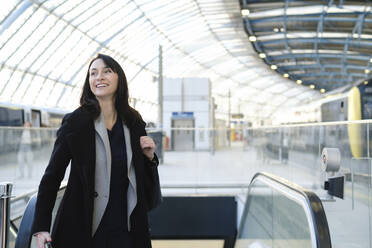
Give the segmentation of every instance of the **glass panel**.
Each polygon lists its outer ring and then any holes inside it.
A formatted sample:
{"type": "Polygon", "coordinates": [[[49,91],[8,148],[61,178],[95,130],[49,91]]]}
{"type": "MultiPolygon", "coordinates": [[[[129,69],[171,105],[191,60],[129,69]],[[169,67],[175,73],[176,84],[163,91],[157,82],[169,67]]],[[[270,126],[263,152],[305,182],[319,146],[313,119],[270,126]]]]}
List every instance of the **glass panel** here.
{"type": "Polygon", "coordinates": [[[22,99],[23,104],[30,105],[33,103],[42,86],[43,86],[43,83],[45,80],[46,79],[39,76],[35,76],[32,81],[31,85],[28,88],[23,100],[22,99]]]}
{"type": "Polygon", "coordinates": [[[52,91],[55,82],[51,80],[45,80],[47,81],[42,81],[43,84],[41,88],[39,93],[38,94],[38,98],[37,96],[35,100],[34,98],[34,103],[38,105],[39,106],[43,106],[46,102],[50,94],[51,94],[51,89],[52,91]]]}
{"type": "Polygon", "coordinates": [[[22,72],[16,71],[12,74],[12,76],[9,80],[1,95],[1,97],[7,101],[11,100],[10,99],[10,98],[18,86],[21,81],[23,74],[22,72]]]}
{"type": "Polygon", "coordinates": [[[236,247],[294,247],[305,247],[309,248],[314,247],[312,244],[308,221],[306,213],[303,207],[295,200],[271,187],[266,184],[256,180],[250,187],[248,195],[248,200],[245,207],[245,214],[241,221],[241,226],[236,247]]]}
{"type": "Polygon", "coordinates": [[[13,10],[20,1],[21,0],[9,0],[11,1],[7,1],[2,4],[2,8],[0,10],[0,23],[2,23],[3,22],[5,17],[6,17],[10,14],[11,10],[13,10]]]}
{"type": "MultiPolygon", "coordinates": [[[[40,11],[35,12],[32,16],[20,29],[6,44],[0,51],[0,57],[7,58],[11,58],[12,54],[18,50],[26,40],[29,35],[35,30],[40,23],[45,17],[45,13],[46,12],[38,10],[40,11]]],[[[13,65],[14,67],[17,63],[18,62],[14,60],[10,60],[8,65],[13,65]]]]}
{"type": "Polygon", "coordinates": [[[6,68],[2,68],[0,71],[0,78],[3,80],[0,80],[0,92],[2,92],[3,91],[5,86],[6,86],[6,84],[11,76],[12,72],[12,71],[6,68]]]}
{"type": "Polygon", "coordinates": [[[312,244],[310,231],[309,229],[310,223],[309,223],[304,209],[301,205],[294,201],[292,201],[287,197],[276,191],[274,191],[273,198],[273,247],[295,247],[310,248],[315,246],[315,244],[312,244]]]}
{"type": "MultiPolygon", "coordinates": [[[[31,7],[29,7],[26,11],[21,14],[11,25],[11,29],[10,27],[6,29],[5,30],[0,36],[0,51],[2,51],[3,46],[7,43],[12,36],[24,25],[28,25],[26,24],[28,20],[34,12],[34,9],[31,7]]],[[[0,59],[4,59],[8,57],[4,57],[0,56],[0,59]]]]}
{"type": "Polygon", "coordinates": [[[65,92],[64,90],[63,95],[60,100],[57,104],[62,108],[66,108],[69,104],[69,103],[73,98],[71,96],[72,91],[72,87],[66,87],[65,92]]]}
{"type": "Polygon", "coordinates": [[[100,0],[93,3],[92,3],[90,8],[88,9],[82,14],[74,19],[72,23],[73,25],[77,26],[82,25],[79,27],[83,30],[86,30],[84,25],[88,25],[91,20],[92,22],[92,17],[96,15],[96,14],[100,12],[100,10],[104,9],[105,7],[108,3],[107,1],[102,1],[100,0]]]}
{"type": "MultiPolygon", "coordinates": [[[[10,181],[14,182],[13,187],[13,195],[19,195],[37,189],[41,177],[49,160],[54,142],[56,130],[28,128],[22,129],[0,127],[0,153],[8,155],[1,160],[2,171],[0,174],[0,181],[10,181]]],[[[18,110],[20,115],[22,115],[21,110],[18,110]]],[[[15,121],[15,113],[12,115],[15,121]]]]}
{"type": "Polygon", "coordinates": [[[78,16],[79,16],[92,6],[92,1],[88,0],[82,0],[84,1],[77,2],[67,1],[68,4],[70,9],[68,10],[69,9],[64,6],[61,7],[65,8],[63,10],[58,8],[56,11],[63,13],[66,20],[71,21],[78,16]]]}
{"type": "Polygon", "coordinates": [[[26,73],[22,79],[22,81],[16,90],[12,97],[11,101],[14,102],[21,102],[22,98],[30,84],[32,80],[33,76],[33,75],[26,73]]]}
{"type": "Polygon", "coordinates": [[[240,233],[237,239],[237,243],[235,247],[239,248],[242,247],[248,247],[256,242],[257,243],[261,243],[266,245],[271,248],[273,244],[273,199],[273,193],[272,189],[262,183],[258,182],[252,186],[250,192],[249,191],[250,196],[246,204],[246,215],[241,219],[240,233]]]}
{"type": "Polygon", "coordinates": [[[48,107],[56,107],[55,103],[56,104],[61,94],[63,89],[65,86],[61,83],[55,83],[55,85],[48,99],[47,103],[46,103],[48,107]]]}

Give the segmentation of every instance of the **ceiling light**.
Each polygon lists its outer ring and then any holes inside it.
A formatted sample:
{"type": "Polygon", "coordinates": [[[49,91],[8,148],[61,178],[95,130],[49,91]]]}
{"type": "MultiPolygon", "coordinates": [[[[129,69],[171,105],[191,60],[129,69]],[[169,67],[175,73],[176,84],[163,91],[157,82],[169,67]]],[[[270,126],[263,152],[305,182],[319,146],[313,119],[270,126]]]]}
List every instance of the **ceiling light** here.
{"type": "Polygon", "coordinates": [[[364,84],[367,85],[368,83],[368,81],[364,81],[364,84]]]}
{"type": "Polygon", "coordinates": [[[244,17],[248,16],[250,13],[249,9],[242,9],[241,11],[241,15],[244,17]]]}
{"type": "Polygon", "coordinates": [[[276,70],[277,68],[277,66],[275,65],[271,65],[271,67],[269,67],[273,70],[276,70]]]}
{"type": "Polygon", "coordinates": [[[326,90],[325,89],[321,89],[320,91],[321,93],[325,93],[326,90]]]}
{"type": "Polygon", "coordinates": [[[309,87],[312,89],[316,88],[315,87],[312,83],[309,87]]]}
{"type": "Polygon", "coordinates": [[[283,77],[288,78],[289,76],[289,74],[288,73],[284,73],[283,76],[283,77]]]}
{"type": "Polygon", "coordinates": [[[266,58],[266,54],[264,53],[260,53],[259,56],[261,58],[266,58]]]}
{"type": "Polygon", "coordinates": [[[369,74],[371,71],[369,69],[365,69],[365,74],[369,74]]]}
{"type": "Polygon", "coordinates": [[[273,31],[275,32],[279,32],[279,28],[274,28],[273,31]]]}
{"type": "Polygon", "coordinates": [[[372,57],[370,60],[371,64],[372,62],[372,57]]]}
{"type": "Polygon", "coordinates": [[[302,80],[296,80],[297,85],[298,84],[302,84],[302,80]]]}
{"type": "Polygon", "coordinates": [[[280,31],[283,32],[284,32],[284,28],[280,28],[280,31]]]}
{"type": "Polygon", "coordinates": [[[257,40],[256,36],[250,36],[249,39],[251,42],[255,42],[257,40]]]}

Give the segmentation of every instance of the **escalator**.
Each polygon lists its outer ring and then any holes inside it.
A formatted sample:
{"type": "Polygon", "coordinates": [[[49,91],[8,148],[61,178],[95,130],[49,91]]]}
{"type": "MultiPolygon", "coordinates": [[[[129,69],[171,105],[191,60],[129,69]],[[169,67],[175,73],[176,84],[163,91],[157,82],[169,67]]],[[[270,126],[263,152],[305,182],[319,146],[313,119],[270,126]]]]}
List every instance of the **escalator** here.
{"type": "MultiPolygon", "coordinates": [[[[237,222],[229,222],[223,221],[218,225],[225,225],[226,232],[220,232],[219,236],[213,236],[213,231],[208,229],[208,236],[203,236],[199,233],[195,233],[197,227],[193,228],[193,234],[180,236],[180,242],[188,243],[196,242],[194,247],[198,247],[197,242],[214,241],[217,237],[221,241],[215,242],[216,246],[212,245],[207,247],[266,248],[293,248],[331,248],[331,242],[326,216],[321,202],[316,194],[286,180],[267,173],[257,173],[253,178],[249,186],[246,199],[240,219],[240,224],[237,228],[237,222]]],[[[17,219],[17,226],[13,229],[18,232],[12,235],[16,235],[16,243],[6,248],[23,248],[34,247],[31,243],[31,235],[30,230],[33,218],[36,196],[32,196],[21,220],[17,219]]],[[[164,241],[164,246],[155,240],[156,247],[164,247],[169,244],[166,240],[177,240],[177,236],[173,233],[167,233],[167,229],[162,226],[163,230],[159,230],[158,225],[155,220],[164,220],[164,216],[158,216],[155,212],[155,217],[150,215],[150,225],[151,231],[153,234],[164,232],[160,235],[164,241]]],[[[54,217],[66,187],[62,186],[58,194],[53,214],[54,217]]],[[[233,216],[237,215],[231,214],[232,208],[227,211],[221,211],[221,220],[228,215],[233,216]]],[[[163,211],[160,205],[158,213],[162,213],[169,218],[175,217],[166,214],[170,211],[163,211]]],[[[208,196],[203,196],[202,202],[208,200],[208,196]]],[[[169,226],[169,230],[175,231],[174,227],[169,226]]],[[[183,225],[181,221],[175,225],[183,225]]],[[[11,218],[11,223],[16,223],[11,218]]],[[[216,226],[217,221],[211,226],[216,226]]],[[[201,198],[197,200],[201,203],[201,198]]],[[[215,196],[212,200],[216,201],[215,196]]],[[[207,216],[208,212],[203,213],[207,216]]],[[[182,228],[184,231],[188,228],[182,228]]],[[[203,225],[207,228],[208,225],[203,225]]]]}
{"type": "Polygon", "coordinates": [[[243,214],[241,220],[238,234],[236,239],[235,248],[241,248],[245,247],[252,248],[269,248],[267,247],[284,248],[331,248],[330,234],[326,217],[322,204],[316,194],[286,180],[266,173],[257,173],[253,178],[250,184],[243,214]]]}

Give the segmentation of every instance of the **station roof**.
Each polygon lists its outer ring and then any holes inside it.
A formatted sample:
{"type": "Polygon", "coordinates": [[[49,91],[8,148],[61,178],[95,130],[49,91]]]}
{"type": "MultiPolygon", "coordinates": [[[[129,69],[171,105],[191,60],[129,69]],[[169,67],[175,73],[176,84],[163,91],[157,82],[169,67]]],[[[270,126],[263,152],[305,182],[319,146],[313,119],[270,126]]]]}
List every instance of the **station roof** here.
{"type": "Polygon", "coordinates": [[[313,85],[314,89],[328,91],[365,80],[371,76],[372,49],[372,28],[371,1],[351,0],[346,1],[340,0],[311,0],[301,1],[287,0],[283,1],[261,0],[240,0],[243,12],[245,29],[257,53],[261,54],[265,63],[276,68],[277,73],[287,74],[290,79],[308,86],[313,85]]]}
{"type": "MultiPolygon", "coordinates": [[[[227,119],[229,98],[231,105],[231,113],[243,113],[246,118],[266,118],[282,107],[295,105],[320,95],[319,91],[305,86],[308,82],[303,75],[298,77],[303,79],[303,85],[299,85],[278,73],[287,71],[292,79],[296,74],[291,63],[281,64],[278,53],[289,45],[288,36],[268,30],[275,20],[260,23],[274,1],[248,1],[247,5],[252,11],[251,15],[242,18],[241,3],[237,0],[65,0],[10,0],[3,2],[0,11],[0,102],[8,102],[34,106],[66,109],[71,110],[77,106],[89,61],[98,53],[104,53],[112,56],[119,61],[127,75],[132,103],[146,118],[156,120],[158,103],[157,92],[159,49],[161,44],[163,52],[163,77],[209,77],[212,85],[212,95],[217,106],[216,117],[227,119]],[[244,30],[243,20],[251,24],[253,35],[257,37],[257,41],[252,43],[244,30]],[[271,64],[278,65],[278,70],[271,70],[271,64]],[[260,52],[266,53],[266,59],[259,56],[260,52]],[[254,2],[266,2],[262,6],[254,2]],[[271,37],[280,34],[282,38],[271,37]],[[275,56],[270,52],[277,52],[275,56]]],[[[278,16],[287,20],[283,12],[285,6],[274,4],[274,8],[280,8],[278,16]]],[[[309,34],[314,33],[312,25],[304,25],[302,31],[309,34]]],[[[288,60],[294,62],[303,60],[293,58],[295,54],[293,50],[288,60]]],[[[318,54],[323,48],[323,43],[318,42],[318,54]]],[[[291,27],[285,26],[286,33],[296,25],[292,23],[291,27]]],[[[317,1],[321,7],[324,1],[317,1]]],[[[323,18],[323,23],[327,23],[327,18],[323,18]]],[[[359,40],[367,38],[359,35],[359,40]]],[[[307,70],[303,64],[301,70],[307,70]]],[[[323,61],[319,55],[318,61],[323,61]]],[[[293,1],[286,1],[287,5],[293,1]]]]}

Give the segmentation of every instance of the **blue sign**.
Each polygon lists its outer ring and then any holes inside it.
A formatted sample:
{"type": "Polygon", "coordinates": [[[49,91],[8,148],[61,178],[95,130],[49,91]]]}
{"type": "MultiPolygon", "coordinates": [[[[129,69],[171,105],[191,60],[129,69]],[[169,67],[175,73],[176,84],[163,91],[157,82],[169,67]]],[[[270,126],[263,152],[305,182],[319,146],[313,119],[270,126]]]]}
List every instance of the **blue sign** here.
{"type": "Polygon", "coordinates": [[[192,112],[172,112],[172,117],[175,118],[193,118],[193,114],[195,113],[192,112]]]}

